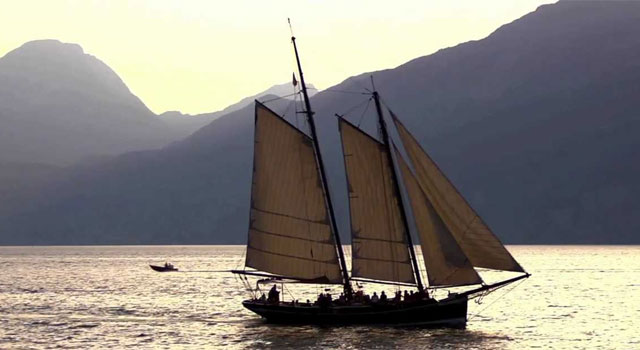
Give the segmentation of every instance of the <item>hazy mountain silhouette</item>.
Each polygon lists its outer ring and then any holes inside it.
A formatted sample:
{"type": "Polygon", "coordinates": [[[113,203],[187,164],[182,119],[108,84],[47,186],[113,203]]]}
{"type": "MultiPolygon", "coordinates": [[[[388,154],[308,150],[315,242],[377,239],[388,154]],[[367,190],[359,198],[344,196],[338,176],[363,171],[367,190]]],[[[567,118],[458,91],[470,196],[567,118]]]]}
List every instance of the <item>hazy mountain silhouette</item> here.
{"type": "MultiPolygon", "coordinates": [[[[372,73],[385,102],[419,138],[435,160],[505,243],[639,243],[640,217],[634,215],[640,208],[640,165],[637,154],[640,144],[640,35],[640,2],[589,2],[565,1],[545,6],[499,29],[485,39],[463,44],[412,61],[393,69],[372,73]]],[[[188,138],[157,151],[134,152],[111,159],[64,169],[40,182],[37,191],[9,191],[10,202],[0,207],[0,244],[191,243],[245,243],[252,158],[253,107],[249,106],[220,117],[188,138]]],[[[359,91],[370,86],[368,73],[352,78],[312,98],[343,235],[347,235],[346,195],[339,141],[334,113],[345,113],[368,98],[358,94],[338,94],[330,90],[359,91]]],[[[364,105],[346,116],[356,123],[363,117],[362,126],[375,135],[371,108],[363,115],[364,105]]],[[[269,104],[277,111],[287,111],[288,119],[304,128],[306,123],[288,107],[288,102],[280,100],[269,104]]]]}
{"type": "MultiPolygon", "coordinates": [[[[243,99],[217,112],[192,115],[180,113],[179,111],[171,111],[160,114],[159,117],[165,122],[170,125],[177,135],[189,135],[218,118],[252,104],[254,100],[261,99],[266,96],[282,97],[291,100],[295,98],[292,83],[287,83],[275,85],[264,91],[255,95],[243,99]]],[[[309,83],[309,96],[315,95],[318,91],[309,83]]]]}
{"type": "MultiPolygon", "coordinates": [[[[156,116],[128,88],[115,72],[100,60],[85,53],[79,45],[63,43],[56,40],[39,40],[27,43],[0,58],[0,163],[4,167],[13,167],[12,163],[44,163],[56,165],[66,165],[88,157],[120,154],[125,152],[159,148],[187,136],[216,118],[250,104],[253,98],[247,98],[219,112],[190,116],[175,112],[169,112],[156,116]]],[[[255,98],[270,94],[281,95],[291,94],[292,90],[290,83],[275,86],[255,96],[255,98]]]]}
{"type": "Polygon", "coordinates": [[[54,40],[31,41],[8,53],[0,59],[0,162],[35,162],[55,164],[69,164],[91,154],[117,154],[129,151],[163,146],[171,140],[170,128],[161,121],[136,97],[129,90],[119,77],[104,63],[91,55],[85,54],[79,45],[67,44],[54,40]]]}

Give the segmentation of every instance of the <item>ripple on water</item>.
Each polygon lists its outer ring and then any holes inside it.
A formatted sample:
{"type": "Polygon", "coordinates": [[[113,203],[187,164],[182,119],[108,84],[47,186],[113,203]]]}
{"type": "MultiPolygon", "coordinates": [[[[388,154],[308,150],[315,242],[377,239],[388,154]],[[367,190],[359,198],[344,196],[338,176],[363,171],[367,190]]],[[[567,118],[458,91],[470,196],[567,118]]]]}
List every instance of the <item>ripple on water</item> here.
{"type": "MultiPolygon", "coordinates": [[[[172,348],[212,348],[225,346],[230,349],[384,349],[397,348],[420,349],[513,349],[536,348],[575,349],[594,347],[617,349],[639,348],[637,315],[640,309],[640,293],[635,293],[637,274],[640,270],[640,247],[509,247],[513,254],[534,276],[508,294],[495,293],[487,297],[483,305],[469,304],[470,321],[467,330],[433,330],[366,327],[299,327],[268,325],[239,305],[244,296],[242,284],[227,274],[205,273],[159,274],[148,269],[147,264],[169,260],[185,271],[202,271],[232,269],[242,262],[244,247],[0,247],[0,266],[12,265],[0,275],[0,326],[0,348],[46,348],[54,344],[60,348],[172,348]]],[[[309,299],[319,291],[315,286],[290,286],[291,292],[309,299]]]]}

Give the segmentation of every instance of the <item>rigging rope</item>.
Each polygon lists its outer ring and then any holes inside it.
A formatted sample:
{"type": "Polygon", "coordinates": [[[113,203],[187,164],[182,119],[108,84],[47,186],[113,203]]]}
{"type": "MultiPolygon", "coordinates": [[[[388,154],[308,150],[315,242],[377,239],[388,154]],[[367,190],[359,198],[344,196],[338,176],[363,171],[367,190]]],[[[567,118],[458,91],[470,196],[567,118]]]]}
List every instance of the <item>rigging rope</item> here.
{"type": "MultiPolygon", "coordinates": [[[[323,66],[329,66],[334,71],[340,72],[340,71],[344,72],[343,77],[344,76],[349,76],[348,72],[344,71],[344,66],[339,67],[330,60],[323,60],[323,66]]],[[[351,84],[358,85],[364,91],[370,91],[358,78],[349,79],[351,84]]],[[[324,53],[319,52],[312,47],[308,47],[307,50],[311,56],[319,57],[324,55],[324,53]]]]}
{"type": "MultiPolygon", "coordinates": [[[[468,319],[469,320],[477,316],[484,311],[494,304],[496,302],[505,296],[512,291],[517,287],[523,282],[524,282],[524,279],[515,284],[508,290],[504,293],[475,314],[471,315],[468,319]]],[[[483,293],[482,294],[482,295],[478,297],[480,302],[477,303],[480,304],[481,300],[487,295],[492,291],[487,291],[483,293]]],[[[495,289],[494,290],[494,291],[503,287],[505,286],[501,286],[495,289]]]]}
{"type": "Polygon", "coordinates": [[[357,125],[359,128],[361,124],[367,111],[368,111],[370,105],[373,98],[373,96],[372,96],[368,99],[367,103],[368,102],[366,107],[360,117],[358,121],[357,125]]]}
{"type": "Polygon", "coordinates": [[[317,88],[313,87],[307,87],[307,90],[314,90],[320,92],[331,92],[349,94],[366,95],[370,95],[370,93],[369,92],[355,91],[336,89],[330,88],[323,90],[318,90],[317,88]]]}
{"type": "Polygon", "coordinates": [[[277,96],[274,98],[267,100],[263,101],[259,101],[264,104],[275,101],[281,99],[285,99],[292,96],[299,94],[297,93],[294,93],[283,96],[277,96]]]}
{"type": "MultiPolygon", "coordinates": [[[[291,100],[282,114],[283,119],[285,117],[286,117],[287,114],[291,108],[291,107],[295,102],[297,100],[293,99],[295,100],[291,100]]],[[[297,116],[296,114],[296,118],[297,120],[297,116]]]]}
{"type": "Polygon", "coordinates": [[[369,99],[361,101],[361,102],[349,108],[347,111],[337,115],[342,118],[346,117],[349,114],[355,110],[359,108],[366,103],[367,103],[367,106],[364,111],[360,118],[361,121],[362,119],[362,115],[367,111],[369,106],[372,99],[372,97],[369,98],[369,99]]]}
{"type": "MultiPolygon", "coordinates": [[[[296,300],[295,297],[287,287],[283,284],[281,284],[281,286],[282,290],[287,292],[291,298],[292,300],[292,302],[296,300]]],[[[283,302],[284,300],[284,293],[282,293],[283,297],[283,302]]]]}

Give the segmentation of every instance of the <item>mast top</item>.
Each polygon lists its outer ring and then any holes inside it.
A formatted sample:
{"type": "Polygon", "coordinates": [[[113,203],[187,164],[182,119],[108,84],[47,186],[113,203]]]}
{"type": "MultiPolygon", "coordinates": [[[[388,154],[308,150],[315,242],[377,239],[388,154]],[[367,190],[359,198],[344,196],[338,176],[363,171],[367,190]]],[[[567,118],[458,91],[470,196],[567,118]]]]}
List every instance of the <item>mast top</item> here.
{"type": "Polygon", "coordinates": [[[287,18],[288,23],[291,35],[292,42],[293,41],[295,40],[295,37],[294,37],[291,23],[290,18],[287,18]]]}

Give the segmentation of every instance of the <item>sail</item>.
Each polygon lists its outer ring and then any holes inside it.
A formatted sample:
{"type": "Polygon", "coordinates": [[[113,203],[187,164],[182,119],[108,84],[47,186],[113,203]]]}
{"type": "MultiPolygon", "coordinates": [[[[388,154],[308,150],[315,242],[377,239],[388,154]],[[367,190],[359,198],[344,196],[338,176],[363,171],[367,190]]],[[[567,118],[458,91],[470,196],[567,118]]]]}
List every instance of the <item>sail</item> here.
{"type": "Polygon", "coordinates": [[[396,157],[410,201],[420,239],[422,251],[427,272],[428,281],[430,286],[459,286],[482,283],[481,279],[460,247],[427,198],[401,154],[395,149],[396,157]]]}
{"type": "Polygon", "coordinates": [[[399,135],[409,158],[414,167],[417,182],[436,212],[471,262],[473,266],[491,269],[524,272],[522,268],[509,253],[503,245],[440,170],[436,164],[426,153],[415,139],[393,113],[391,113],[399,135]]]}
{"type": "Polygon", "coordinates": [[[349,198],[352,238],[352,276],[378,280],[408,283],[416,283],[408,250],[406,235],[397,198],[394,193],[391,163],[389,165],[386,148],[382,144],[341,118],[339,122],[349,191],[349,198]]]}
{"type": "Polygon", "coordinates": [[[254,157],[249,234],[245,266],[288,277],[307,280],[314,280],[324,283],[342,283],[342,278],[320,178],[316,162],[312,141],[309,137],[261,104],[256,103],[254,157]]]}

